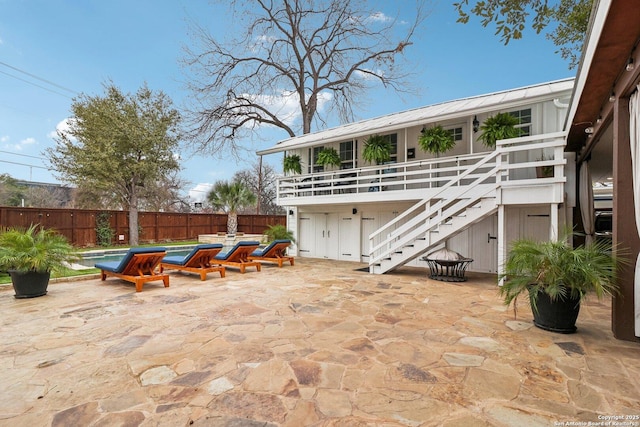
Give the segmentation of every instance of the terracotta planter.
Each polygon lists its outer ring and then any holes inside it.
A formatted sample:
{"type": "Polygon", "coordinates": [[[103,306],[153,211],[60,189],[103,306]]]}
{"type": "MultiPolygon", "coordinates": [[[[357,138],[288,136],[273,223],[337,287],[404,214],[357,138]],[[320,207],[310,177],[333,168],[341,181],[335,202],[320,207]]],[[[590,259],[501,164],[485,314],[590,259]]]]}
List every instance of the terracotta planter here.
{"type": "Polygon", "coordinates": [[[558,298],[552,301],[549,295],[543,292],[539,292],[537,296],[537,310],[533,310],[534,320],[534,325],[542,329],[554,332],[567,334],[576,332],[577,328],[575,324],[580,310],[580,298],[572,298],[562,299],[558,298]]]}
{"type": "Polygon", "coordinates": [[[32,271],[26,272],[22,272],[14,270],[8,270],[11,277],[15,293],[15,298],[21,299],[24,298],[31,298],[46,295],[51,272],[38,272],[32,271]]]}

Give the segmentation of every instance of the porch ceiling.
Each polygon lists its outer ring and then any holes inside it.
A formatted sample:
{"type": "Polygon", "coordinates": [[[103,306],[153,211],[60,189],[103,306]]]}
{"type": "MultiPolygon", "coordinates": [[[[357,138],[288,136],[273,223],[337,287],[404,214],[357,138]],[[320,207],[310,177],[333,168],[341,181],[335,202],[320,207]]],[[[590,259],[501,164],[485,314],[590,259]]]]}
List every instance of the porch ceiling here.
{"type": "Polygon", "coordinates": [[[598,19],[605,19],[599,39],[587,40],[575,88],[580,91],[582,77],[584,80],[584,88],[574,96],[572,103],[577,103],[568,134],[567,149],[571,151],[579,151],[587,142],[586,127],[595,126],[597,117],[602,116],[603,123],[610,119],[612,108],[608,98],[614,88],[618,97],[627,97],[640,71],[639,52],[634,51],[640,37],[640,8],[637,0],[617,0],[613,1],[599,1],[597,16],[592,20],[591,37],[598,37],[593,31],[598,19]],[[631,73],[625,71],[625,67],[628,60],[633,54],[636,69],[631,73]],[[595,44],[595,50],[589,55],[589,44],[595,44]],[[606,11],[606,3],[610,3],[608,13],[606,11]]]}

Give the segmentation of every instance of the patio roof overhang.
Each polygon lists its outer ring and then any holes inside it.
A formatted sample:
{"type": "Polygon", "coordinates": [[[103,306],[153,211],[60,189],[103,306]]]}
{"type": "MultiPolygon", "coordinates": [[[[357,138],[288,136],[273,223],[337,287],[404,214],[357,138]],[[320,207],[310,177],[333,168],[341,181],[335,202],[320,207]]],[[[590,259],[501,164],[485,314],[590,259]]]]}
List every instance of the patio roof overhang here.
{"type": "Polygon", "coordinates": [[[574,78],[569,78],[536,85],[451,101],[347,124],[330,129],[283,140],[279,142],[274,146],[257,152],[258,155],[267,155],[292,149],[296,149],[344,141],[371,135],[376,133],[391,132],[410,127],[460,118],[467,117],[471,114],[481,114],[498,110],[508,110],[513,108],[546,99],[563,98],[568,96],[573,87],[574,78]]]}
{"type": "Polygon", "coordinates": [[[599,135],[604,132],[612,119],[613,103],[608,101],[613,90],[616,97],[627,97],[633,89],[633,82],[637,81],[640,75],[640,50],[636,49],[640,36],[640,8],[637,0],[601,0],[595,2],[587,37],[583,50],[582,59],[579,67],[570,109],[567,117],[568,131],[567,150],[580,152],[583,146],[588,146],[583,155],[588,154],[598,140],[599,135]],[[626,62],[633,57],[634,69],[626,72],[626,62]],[[589,127],[593,127],[593,136],[589,138],[585,131],[589,127]]]}

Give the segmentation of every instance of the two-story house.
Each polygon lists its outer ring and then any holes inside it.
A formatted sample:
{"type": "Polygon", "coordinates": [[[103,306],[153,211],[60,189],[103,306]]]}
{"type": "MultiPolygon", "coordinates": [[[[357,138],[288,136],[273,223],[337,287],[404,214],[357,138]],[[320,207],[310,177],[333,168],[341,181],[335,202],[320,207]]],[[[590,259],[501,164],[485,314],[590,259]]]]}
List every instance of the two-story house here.
{"type": "Polygon", "coordinates": [[[298,155],[302,161],[302,173],[282,177],[278,183],[278,203],[286,208],[289,229],[296,235],[295,255],[369,263],[371,273],[384,273],[403,265],[428,266],[422,258],[437,249],[446,247],[474,260],[468,270],[498,273],[498,260],[503,258],[509,241],[526,236],[545,240],[556,235],[563,226],[572,225],[575,202],[575,162],[573,153],[565,153],[564,127],[574,79],[566,79],[432,105],[348,124],[330,129],[284,140],[258,154],[298,155]],[[484,121],[498,113],[507,113],[515,117],[522,136],[498,142],[495,148],[487,148],[479,139],[484,121]],[[435,155],[422,151],[418,143],[421,131],[437,125],[443,126],[455,140],[454,149],[435,155]],[[385,136],[392,146],[390,161],[378,165],[365,162],[362,155],[366,140],[373,135],[385,136]],[[339,153],[340,166],[328,166],[318,164],[318,155],[323,148],[333,148],[339,153]],[[552,171],[550,176],[538,177],[536,170],[552,171]]]}

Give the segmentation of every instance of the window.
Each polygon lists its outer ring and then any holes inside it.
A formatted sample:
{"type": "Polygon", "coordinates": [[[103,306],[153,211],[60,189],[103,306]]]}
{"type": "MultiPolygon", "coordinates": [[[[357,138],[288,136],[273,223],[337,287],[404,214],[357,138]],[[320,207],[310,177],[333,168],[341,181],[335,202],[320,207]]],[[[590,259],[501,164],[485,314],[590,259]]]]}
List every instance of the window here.
{"type": "Polygon", "coordinates": [[[340,167],[342,169],[349,169],[354,167],[354,141],[348,141],[346,142],[341,142],[339,145],[339,152],[341,164],[340,167]]]}
{"type": "Polygon", "coordinates": [[[324,170],[324,166],[322,165],[316,165],[319,152],[324,148],[323,146],[319,146],[317,147],[309,148],[309,157],[311,160],[309,163],[308,172],[310,173],[323,172],[324,170]]]}
{"type": "Polygon", "coordinates": [[[522,110],[510,112],[509,114],[514,117],[518,120],[517,128],[521,129],[521,136],[527,136],[531,135],[532,114],[530,109],[531,108],[522,110]]]}
{"type": "Polygon", "coordinates": [[[447,130],[451,135],[456,143],[463,140],[463,128],[461,127],[457,127],[455,128],[447,129],[447,130]]]}
{"type": "Polygon", "coordinates": [[[397,151],[398,153],[397,146],[397,134],[389,134],[391,135],[386,135],[384,136],[388,137],[392,147],[390,155],[391,159],[390,159],[389,163],[397,163],[397,151]]]}

